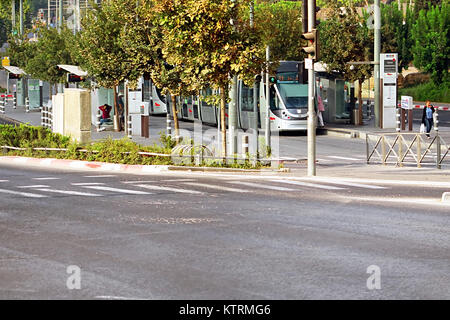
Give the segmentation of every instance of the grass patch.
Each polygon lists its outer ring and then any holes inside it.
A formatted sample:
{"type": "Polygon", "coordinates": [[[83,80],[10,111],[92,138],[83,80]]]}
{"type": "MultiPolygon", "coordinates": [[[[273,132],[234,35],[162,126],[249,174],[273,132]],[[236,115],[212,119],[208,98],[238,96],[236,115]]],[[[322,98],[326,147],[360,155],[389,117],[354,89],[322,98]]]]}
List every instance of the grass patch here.
{"type": "MultiPolygon", "coordinates": [[[[161,145],[143,146],[132,141],[126,137],[119,140],[114,140],[110,138],[84,145],[71,141],[70,137],[64,136],[59,134],[53,133],[48,128],[28,126],[23,124],[19,126],[5,125],[0,125],[0,146],[5,146],[18,148],[22,148],[25,150],[18,150],[4,149],[3,155],[42,158],[68,159],[134,165],[175,165],[173,161],[172,157],[167,156],[149,155],[141,154],[139,152],[170,155],[176,142],[162,132],[160,135],[160,141],[161,145]],[[62,151],[48,150],[32,150],[36,148],[48,148],[67,149],[62,151]]],[[[249,161],[224,162],[210,159],[205,159],[199,166],[230,168],[257,169],[265,166],[258,161],[254,167],[249,161]]],[[[184,158],[188,161],[176,165],[193,166],[195,165],[194,157],[190,158],[184,158]]]]}
{"type": "Polygon", "coordinates": [[[450,93],[449,89],[450,85],[450,81],[446,81],[438,86],[431,81],[425,83],[414,86],[399,89],[399,95],[412,96],[414,101],[424,101],[428,100],[436,102],[450,103],[450,93]]]}

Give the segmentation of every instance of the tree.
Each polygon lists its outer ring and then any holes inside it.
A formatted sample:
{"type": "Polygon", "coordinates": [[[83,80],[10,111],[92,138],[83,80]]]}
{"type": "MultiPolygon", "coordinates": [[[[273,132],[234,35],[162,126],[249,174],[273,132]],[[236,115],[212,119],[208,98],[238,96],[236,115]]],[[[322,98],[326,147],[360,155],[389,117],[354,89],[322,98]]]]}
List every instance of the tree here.
{"type": "MultiPolygon", "coordinates": [[[[123,81],[128,80],[135,83],[142,74],[141,70],[137,68],[130,57],[120,44],[121,35],[125,27],[122,17],[122,12],[135,12],[136,8],[136,1],[126,0],[103,0],[100,6],[94,5],[92,10],[87,12],[87,17],[82,20],[82,31],[77,39],[77,51],[75,57],[82,69],[86,70],[90,76],[92,76],[99,85],[108,88],[114,88],[115,96],[114,103],[115,113],[114,118],[117,125],[119,122],[117,100],[117,86],[123,81]]],[[[121,129],[118,124],[116,128],[121,129]]]]}
{"type": "Polygon", "coordinates": [[[260,72],[262,63],[261,46],[257,34],[242,17],[242,13],[249,9],[249,0],[159,0],[160,23],[163,27],[163,38],[165,43],[163,53],[165,59],[169,65],[175,66],[176,70],[184,69],[180,75],[183,86],[189,90],[201,89],[208,84],[220,91],[220,122],[222,134],[222,155],[226,157],[226,139],[225,110],[228,89],[234,74],[247,81],[253,81],[254,75],[260,72]]]}
{"type": "Polygon", "coordinates": [[[354,7],[346,7],[341,9],[341,3],[337,0],[330,0],[330,9],[326,20],[319,25],[319,33],[320,53],[321,61],[326,64],[328,71],[336,71],[343,75],[345,80],[353,82],[358,80],[359,84],[359,90],[358,95],[360,116],[362,116],[362,102],[361,91],[363,80],[371,76],[372,65],[368,64],[355,65],[351,66],[348,62],[367,61],[371,61],[373,55],[370,50],[373,46],[373,33],[368,28],[364,18],[358,14],[354,7]]]}
{"type": "Polygon", "coordinates": [[[413,45],[411,31],[414,19],[413,14],[413,10],[408,6],[406,11],[406,15],[403,17],[403,11],[398,9],[397,3],[393,3],[381,6],[381,36],[382,52],[389,53],[387,52],[398,53],[398,62],[400,73],[402,69],[407,69],[409,64],[413,59],[411,48],[413,45]]]}
{"type": "Polygon", "coordinates": [[[266,45],[270,46],[271,56],[271,61],[288,60],[295,60],[300,61],[304,59],[305,55],[302,51],[302,41],[299,40],[302,33],[302,7],[301,2],[283,1],[273,3],[269,2],[258,2],[255,6],[255,27],[261,37],[261,41],[266,45]]]}
{"type": "Polygon", "coordinates": [[[38,79],[49,82],[50,84],[63,83],[67,82],[65,71],[61,71],[58,67],[58,64],[74,64],[71,52],[71,47],[74,41],[74,37],[72,32],[66,28],[63,28],[60,33],[54,28],[47,28],[44,26],[38,30],[38,41],[33,46],[34,51],[32,57],[28,59],[24,68],[25,72],[38,79]]]}
{"type": "Polygon", "coordinates": [[[440,7],[436,6],[427,11],[421,10],[416,21],[413,26],[412,33],[414,44],[412,48],[414,59],[414,66],[421,68],[425,71],[431,73],[432,80],[435,84],[439,84],[448,79],[448,73],[450,54],[450,49],[449,28],[450,22],[449,7],[445,1],[440,7]]]}

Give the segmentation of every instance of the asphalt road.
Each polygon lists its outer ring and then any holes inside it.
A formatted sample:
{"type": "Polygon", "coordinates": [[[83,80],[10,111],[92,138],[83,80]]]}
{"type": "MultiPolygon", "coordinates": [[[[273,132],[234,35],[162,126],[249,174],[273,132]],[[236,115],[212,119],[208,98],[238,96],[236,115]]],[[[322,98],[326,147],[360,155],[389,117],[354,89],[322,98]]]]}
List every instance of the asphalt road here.
{"type": "Polygon", "coordinates": [[[262,177],[183,174],[139,176],[85,172],[48,171],[2,165],[0,174],[0,299],[313,299],[450,299],[450,245],[449,206],[439,202],[442,192],[450,190],[450,182],[440,185],[395,184],[365,181],[354,183],[340,179],[323,181],[300,178],[288,181],[275,177],[262,177]],[[78,266],[81,271],[80,289],[68,290],[68,266],[78,266]],[[379,266],[381,289],[368,290],[369,266],[379,266]]]}

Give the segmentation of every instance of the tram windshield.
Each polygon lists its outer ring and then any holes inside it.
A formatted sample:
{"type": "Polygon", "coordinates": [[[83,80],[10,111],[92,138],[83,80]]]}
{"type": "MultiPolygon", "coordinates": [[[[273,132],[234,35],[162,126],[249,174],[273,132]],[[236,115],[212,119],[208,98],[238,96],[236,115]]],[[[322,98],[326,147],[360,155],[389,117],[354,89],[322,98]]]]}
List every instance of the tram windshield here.
{"type": "Polygon", "coordinates": [[[291,109],[308,108],[308,86],[304,84],[292,84],[281,83],[277,85],[281,97],[287,109],[291,109]]]}

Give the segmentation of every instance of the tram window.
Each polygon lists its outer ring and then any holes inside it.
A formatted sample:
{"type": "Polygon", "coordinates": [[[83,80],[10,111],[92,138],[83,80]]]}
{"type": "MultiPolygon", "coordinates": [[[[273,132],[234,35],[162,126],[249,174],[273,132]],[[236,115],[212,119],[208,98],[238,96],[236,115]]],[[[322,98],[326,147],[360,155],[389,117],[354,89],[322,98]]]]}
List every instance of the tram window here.
{"type": "Polygon", "coordinates": [[[242,111],[253,111],[253,88],[250,88],[246,86],[242,86],[241,93],[241,102],[242,106],[241,107],[242,111]]]}
{"type": "Polygon", "coordinates": [[[307,108],[308,100],[308,89],[307,85],[297,84],[280,84],[279,87],[280,94],[284,102],[287,109],[307,108]]]}
{"type": "Polygon", "coordinates": [[[280,108],[280,106],[279,99],[278,99],[276,91],[273,85],[271,86],[270,87],[270,109],[273,110],[279,110],[280,108]]]}
{"type": "Polygon", "coordinates": [[[150,87],[150,80],[148,79],[144,79],[143,86],[143,101],[150,101],[150,94],[151,96],[150,87]]]}
{"type": "Polygon", "coordinates": [[[157,94],[160,100],[164,103],[166,103],[166,96],[162,94],[161,90],[159,88],[155,87],[156,91],[157,94]]]}

